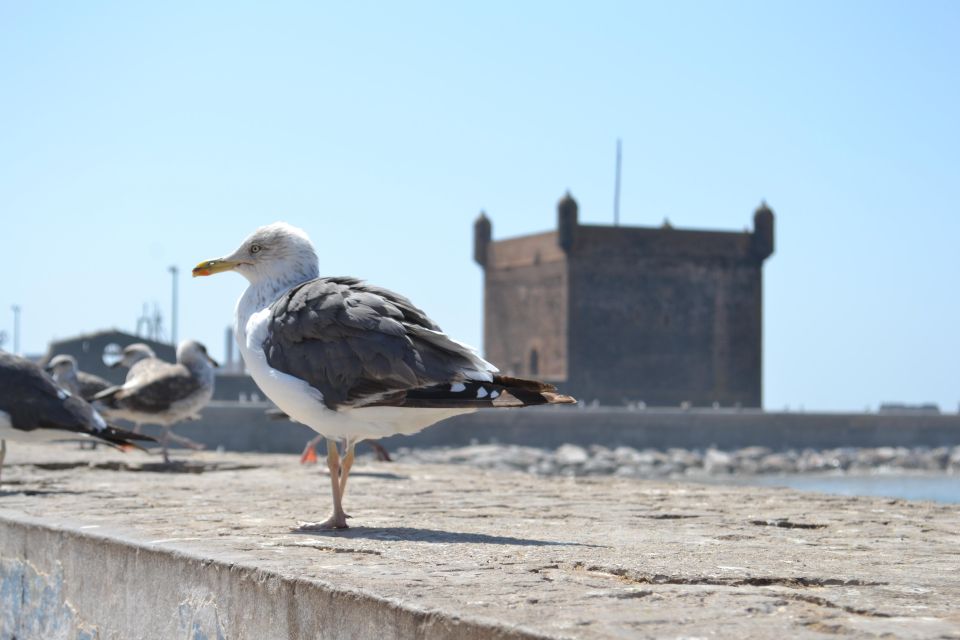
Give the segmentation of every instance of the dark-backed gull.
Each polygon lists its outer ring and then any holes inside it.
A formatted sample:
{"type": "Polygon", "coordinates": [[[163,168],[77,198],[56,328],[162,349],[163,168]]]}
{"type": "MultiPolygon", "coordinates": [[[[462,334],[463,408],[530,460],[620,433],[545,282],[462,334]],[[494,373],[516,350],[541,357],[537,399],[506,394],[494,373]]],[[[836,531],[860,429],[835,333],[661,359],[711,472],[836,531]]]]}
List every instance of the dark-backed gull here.
{"type": "Polygon", "coordinates": [[[112,417],[128,420],[137,424],[156,424],[164,427],[161,442],[164,461],[169,462],[168,446],[171,439],[196,448],[203,448],[188,439],[171,433],[170,429],[175,424],[198,414],[212,397],[214,388],[214,367],[216,363],[207,353],[206,348],[197,341],[187,340],[178,345],[176,365],[153,358],[144,358],[134,364],[128,374],[126,382],[121,386],[112,387],[96,395],[95,400],[103,405],[105,413],[112,417]]]}
{"type": "Polygon", "coordinates": [[[334,511],[325,522],[303,525],[305,529],[347,527],[342,501],[357,440],[415,433],[441,420],[485,407],[515,407],[576,402],[546,383],[503,376],[471,348],[445,335],[434,322],[404,296],[351,277],[319,277],[318,257],[305,232],[284,222],[258,228],[229,256],[200,263],[192,272],[195,277],[236,270],[251,283],[235,307],[236,338],[248,371],[265,394],[284,412],[327,438],[334,511]],[[343,459],[337,448],[337,439],[345,442],[343,459]]]}
{"type": "Polygon", "coordinates": [[[93,437],[119,447],[136,446],[132,440],[153,441],[149,437],[120,430],[108,424],[87,402],[60,387],[37,365],[21,357],[0,351],[0,472],[6,452],[6,440],[39,442],[93,437]]]}
{"type": "Polygon", "coordinates": [[[87,401],[91,401],[96,394],[112,386],[110,382],[98,376],[79,370],[76,357],[66,354],[58,354],[49,361],[45,368],[57,384],[71,393],[80,397],[87,401]]]}

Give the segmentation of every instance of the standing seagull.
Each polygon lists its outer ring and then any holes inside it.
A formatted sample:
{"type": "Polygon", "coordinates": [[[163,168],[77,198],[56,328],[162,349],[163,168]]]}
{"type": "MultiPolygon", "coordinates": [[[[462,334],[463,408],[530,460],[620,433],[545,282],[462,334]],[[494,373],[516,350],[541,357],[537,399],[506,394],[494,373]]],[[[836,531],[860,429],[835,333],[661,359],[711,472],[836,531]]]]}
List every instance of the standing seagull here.
{"type": "MultiPolygon", "coordinates": [[[[72,394],[83,399],[88,402],[92,402],[96,394],[112,386],[110,382],[98,376],[79,370],[76,359],[73,355],[58,354],[49,361],[45,368],[58,385],[72,394]]],[[[90,448],[95,449],[97,445],[96,441],[90,441],[90,448]]],[[[80,447],[85,448],[86,442],[81,442],[80,447]]],[[[134,433],[138,432],[135,428],[134,433]]]]}
{"type": "Polygon", "coordinates": [[[206,348],[198,342],[189,339],[179,345],[177,351],[177,365],[147,358],[136,363],[131,369],[126,382],[121,386],[113,387],[96,395],[95,399],[102,403],[108,415],[129,420],[138,424],[157,424],[163,427],[161,442],[164,461],[169,463],[168,446],[171,439],[198,448],[203,448],[187,438],[173,434],[169,431],[173,425],[199,413],[212,397],[214,388],[214,376],[213,367],[218,365],[207,353],[206,348]]]}
{"type": "Polygon", "coordinates": [[[98,376],[79,370],[76,359],[73,355],[59,354],[51,359],[45,368],[59,385],[74,395],[80,397],[89,402],[98,393],[112,386],[110,382],[98,376]]]}
{"type": "Polygon", "coordinates": [[[8,353],[0,352],[0,472],[6,452],[6,439],[17,441],[47,441],[94,437],[120,447],[136,446],[130,440],[153,441],[149,436],[133,434],[108,425],[90,404],[59,387],[45,374],[39,366],[25,359],[8,353]]]}
{"type": "Polygon", "coordinates": [[[248,370],[265,394],[294,420],[303,423],[326,437],[334,512],[325,522],[301,525],[305,529],[347,528],[342,502],[357,440],[415,433],[441,420],[482,408],[575,403],[574,398],[556,393],[553,385],[503,376],[471,348],[446,336],[439,327],[405,297],[349,277],[319,277],[318,256],[305,232],[283,222],[258,228],[230,256],[200,263],[192,272],[195,277],[235,270],[251,283],[237,304],[235,316],[237,343],[248,370]],[[336,442],[339,438],[345,441],[345,457],[341,460],[336,442]]]}

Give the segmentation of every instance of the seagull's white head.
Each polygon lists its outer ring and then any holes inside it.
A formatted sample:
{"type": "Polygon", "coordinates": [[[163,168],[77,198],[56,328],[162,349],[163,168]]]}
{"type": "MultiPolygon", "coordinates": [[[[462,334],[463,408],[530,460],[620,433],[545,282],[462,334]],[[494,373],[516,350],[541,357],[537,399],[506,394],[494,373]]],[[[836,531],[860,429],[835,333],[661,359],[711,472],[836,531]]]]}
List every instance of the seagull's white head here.
{"type": "Polygon", "coordinates": [[[135,363],[147,358],[156,358],[155,352],[147,345],[143,343],[132,343],[123,348],[121,359],[109,366],[112,368],[123,367],[128,368],[132,367],[135,363]]]}
{"type": "Polygon", "coordinates": [[[178,346],[176,355],[178,363],[188,366],[197,365],[206,366],[207,362],[217,368],[220,365],[208,354],[205,346],[200,342],[193,340],[186,340],[181,342],[178,346]]]}
{"type": "Polygon", "coordinates": [[[58,354],[51,359],[45,367],[47,371],[56,376],[68,375],[76,371],[77,367],[77,362],[74,356],[66,354],[58,354]]]}
{"type": "Polygon", "coordinates": [[[284,222],[278,222],[258,228],[246,239],[237,250],[223,258],[202,262],[193,269],[193,276],[206,276],[227,271],[237,271],[253,285],[268,281],[275,281],[290,285],[316,278],[319,273],[317,254],[308,236],[303,230],[284,222]]]}

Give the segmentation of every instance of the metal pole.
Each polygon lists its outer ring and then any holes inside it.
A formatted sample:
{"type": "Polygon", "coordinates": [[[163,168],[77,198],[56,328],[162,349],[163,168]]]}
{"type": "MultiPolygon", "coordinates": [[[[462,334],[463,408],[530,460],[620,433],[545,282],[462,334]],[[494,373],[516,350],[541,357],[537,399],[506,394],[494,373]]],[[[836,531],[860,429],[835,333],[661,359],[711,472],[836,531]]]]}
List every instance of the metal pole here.
{"type": "Polygon", "coordinates": [[[21,307],[18,305],[12,305],[12,309],[14,316],[13,350],[14,355],[20,355],[20,317],[21,307]]]}
{"type": "Polygon", "coordinates": [[[621,151],[621,139],[617,138],[616,162],[615,185],[614,208],[614,226],[619,226],[619,213],[620,197],[621,175],[622,154],[621,151]]]}
{"type": "Polygon", "coordinates": [[[224,371],[229,372],[233,372],[234,369],[233,364],[233,350],[235,341],[232,327],[228,326],[225,333],[225,366],[224,371]]]}
{"type": "Polygon", "coordinates": [[[172,276],[172,299],[171,322],[171,341],[174,346],[178,344],[177,337],[178,299],[178,289],[177,278],[179,269],[175,266],[170,266],[169,271],[172,276]]]}

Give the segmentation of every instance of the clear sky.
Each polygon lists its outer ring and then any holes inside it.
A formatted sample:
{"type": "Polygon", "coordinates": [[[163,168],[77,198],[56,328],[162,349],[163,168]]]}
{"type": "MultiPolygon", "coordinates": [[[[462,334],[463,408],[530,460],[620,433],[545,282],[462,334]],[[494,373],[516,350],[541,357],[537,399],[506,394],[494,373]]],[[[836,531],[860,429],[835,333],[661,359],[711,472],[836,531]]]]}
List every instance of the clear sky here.
{"type": "Polygon", "coordinates": [[[187,273],[196,262],[228,253],[255,227],[281,218],[306,229],[319,248],[322,273],[356,275],[405,293],[460,340],[481,344],[481,272],[471,259],[472,221],[482,208],[493,218],[495,239],[553,228],[556,202],[568,187],[580,203],[582,221],[602,223],[612,219],[614,148],[618,136],[625,144],[621,217],[625,224],[744,229],[762,198],[777,212],[776,252],[765,267],[765,403],[769,408],[862,409],[884,401],[933,402],[956,412],[960,394],[960,4],[953,2],[474,3],[266,3],[213,1],[200,3],[0,3],[0,234],[4,248],[0,296],[0,329],[12,333],[12,304],[22,305],[22,351],[43,352],[48,340],[111,326],[132,330],[145,302],[169,311],[171,264],[181,267],[180,337],[198,337],[220,356],[235,302],[246,283],[234,273],[192,281],[187,273]]]}

